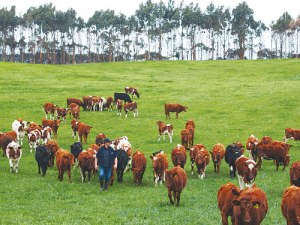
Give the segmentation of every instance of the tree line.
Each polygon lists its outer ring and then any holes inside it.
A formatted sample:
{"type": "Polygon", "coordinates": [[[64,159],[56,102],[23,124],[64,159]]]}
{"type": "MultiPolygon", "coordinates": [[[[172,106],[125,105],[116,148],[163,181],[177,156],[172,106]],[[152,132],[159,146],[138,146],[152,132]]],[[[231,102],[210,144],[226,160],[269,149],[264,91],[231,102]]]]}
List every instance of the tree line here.
{"type": "Polygon", "coordinates": [[[46,64],[67,64],[105,62],[147,60],[165,60],[172,59],[182,60],[251,59],[255,58],[263,59],[299,57],[298,49],[299,45],[300,15],[295,20],[286,12],[275,21],[267,27],[262,21],[255,21],[253,16],[254,12],[244,1],[231,10],[222,6],[215,6],[212,2],[203,12],[198,5],[193,3],[186,5],[182,2],[176,7],[174,0],[169,0],[167,5],[161,0],[158,4],[149,0],[140,4],[134,15],[127,17],[124,13],[115,14],[114,10],[98,10],[85,22],[72,7],[65,12],[56,10],[52,3],[29,8],[23,16],[16,16],[16,7],[12,6],[10,10],[6,8],[0,9],[0,61],[46,64]],[[271,48],[266,48],[264,35],[269,31],[271,32],[271,48]]]}

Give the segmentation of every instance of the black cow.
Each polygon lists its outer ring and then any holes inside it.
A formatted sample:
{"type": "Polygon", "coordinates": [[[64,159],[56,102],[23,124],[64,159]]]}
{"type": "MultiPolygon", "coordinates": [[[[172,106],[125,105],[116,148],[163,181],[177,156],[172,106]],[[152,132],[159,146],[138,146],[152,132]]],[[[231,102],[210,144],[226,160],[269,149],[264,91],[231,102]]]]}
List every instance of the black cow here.
{"type": "Polygon", "coordinates": [[[39,169],[38,174],[40,174],[41,173],[40,169],[42,169],[42,175],[43,177],[47,174],[46,173],[48,167],[49,161],[49,154],[48,149],[46,145],[39,145],[36,149],[35,158],[38,164],[39,169]]]}
{"type": "Polygon", "coordinates": [[[118,99],[126,101],[125,102],[125,103],[127,102],[132,103],[132,101],[130,97],[127,93],[114,93],[114,101],[115,103],[118,99]]]}
{"type": "Polygon", "coordinates": [[[164,153],[162,152],[164,151],[160,150],[154,153],[152,153],[153,155],[154,156],[160,153],[164,153]]]}
{"type": "Polygon", "coordinates": [[[123,180],[123,173],[126,167],[128,162],[128,158],[129,158],[126,152],[122,149],[117,149],[116,151],[118,163],[117,166],[117,170],[118,182],[122,182],[123,180]]]}
{"type": "MultiPolygon", "coordinates": [[[[74,163],[76,158],[77,158],[77,167],[78,165],[78,155],[82,152],[83,146],[81,142],[77,142],[73,143],[71,146],[70,144],[71,150],[71,152],[74,156],[74,163]]],[[[75,169],[75,164],[74,167],[75,169]]]]}
{"type": "Polygon", "coordinates": [[[234,144],[230,144],[232,145],[227,146],[225,154],[225,160],[228,165],[229,165],[230,169],[230,175],[232,178],[236,176],[236,167],[235,163],[238,158],[242,155],[242,152],[240,148],[233,143],[234,144]]]}

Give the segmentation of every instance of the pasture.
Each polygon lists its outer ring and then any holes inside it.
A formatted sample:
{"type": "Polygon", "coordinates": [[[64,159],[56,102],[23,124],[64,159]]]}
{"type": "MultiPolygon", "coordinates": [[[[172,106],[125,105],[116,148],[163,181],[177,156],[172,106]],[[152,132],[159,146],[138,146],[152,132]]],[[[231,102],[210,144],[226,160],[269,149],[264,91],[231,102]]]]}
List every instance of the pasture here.
{"type": "MultiPolygon", "coordinates": [[[[226,146],[237,141],[245,145],[248,137],[252,134],[260,139],[264,136],[269,136],[276,140],[284,141],[284,130],[288,127],[300,129],[299,117],[300,107],[300,61],[293,59],[287,60],[235,61],[171,61],[161,62],[153,61],[92,64],[61,66],[0,63],[0,90],[1,96],[0,119],[0,132],[11,131],[11,125],[14,120],[20,117],[29,122],[33,121],[40,125],[44,117],[43,104],[49,102],[56,104],[60,107],[66,107],[66,99],[94,95],[101,97],[113,96],[114,92],[123,92],[126,86],[136,87],[141,96],[137,101],[139,117],[133,119],[133,112],[129,112],[126,120],[124,110],[121,117],[117,115],[115,105],[113,111],[93,112],[80,110],[80,121],[93,127],[88,137],[88,142],[84,149],[94,143],[96,135],[101,132],[113,140],[124,135],[128,137],[134,151],[140,149],[147,157],[147,166],[141,187],[133,182],[133,175],[131,171],[124,173],[123,183],[114,182],[107,192],[100,192],[98,176],[92,177],[90,183],[82,183],[79,167],[72,171],[71,176],[73,182],[69,183],[65,172],[63,182],[58,181],[58,172],[56,166],[48,169],[45,177],[39,175],[34,153],[30,153],[28,142],[25,135],[22,157],[19,164],[19,174],[10,173],[8,159],[0,157],[1,224],[162,224],[221,224],[221,217],[217,204],[217,192],[221,185],[231,182],[238,186],[238,178],[230,179],[229,168],[223,158],[219,175],[213,172],[213,161],[208,165],[205,178],[201,180],[197,178],[197,173],[191,174],[189,154],[185,169],[188,176],[188,183],[182,193],[179,207],[170,204],[165,184],[156,188],[153,181],[152,162],[149,156],[160,149],[167,153],[170,162],[169,169],[173,167],[171,159],[171,151],[180,141],[180,133],[188,119],[194,120],[196,125],[194,144],[203,143],[209,151],[218,141],[226,146]],[[172,124],[174,128],[173,143],[169,144],[169,137],[158,142],[158,127],[156,122],[160,120],[172,124]],[[165,120],[164,103],[179,103],[188,107],[187,112],[182,112],[175,120],[175,113],[171,113],[171,119],[165,120]]],[[[281,201],[284,190],[289,186],[289,169],[282,171],[282,165],[277,173],[273,161],[263,160],[262,170],[258,172],[255,184],[266,192],[269,208],[263,224],[287,224],[281,213],[281,201]]],[[[57,141],[60,147],[70,151],[70,147],[77,139],[73,140],[70,123],[71,119],[67,118],[67,125],[59,125],[57,141]]],[[[290,165],[300,159],[300,143],[290,140],[286,143],[295,145],[290,151],[290,165]]]]}

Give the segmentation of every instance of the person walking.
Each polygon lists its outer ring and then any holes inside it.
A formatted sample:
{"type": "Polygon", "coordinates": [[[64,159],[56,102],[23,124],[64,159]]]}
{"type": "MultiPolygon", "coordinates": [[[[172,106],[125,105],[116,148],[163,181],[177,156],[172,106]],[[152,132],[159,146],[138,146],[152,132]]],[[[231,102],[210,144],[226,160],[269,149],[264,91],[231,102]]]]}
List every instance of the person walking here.
{"type": "Polygon", "coordinates": [[[117,169],[117,155],[114,149],[110,146],[111,142],[110,138],[105,138],[104,141],[104,145],[99,148],[95,159],[95,169],[97,169],[99,164],[99,173],[100,187],[100,191],[103,191],[103,181],[105,178],[105,185],[104,190],[107,191],[112,171],[112,168],[117,169]]]}

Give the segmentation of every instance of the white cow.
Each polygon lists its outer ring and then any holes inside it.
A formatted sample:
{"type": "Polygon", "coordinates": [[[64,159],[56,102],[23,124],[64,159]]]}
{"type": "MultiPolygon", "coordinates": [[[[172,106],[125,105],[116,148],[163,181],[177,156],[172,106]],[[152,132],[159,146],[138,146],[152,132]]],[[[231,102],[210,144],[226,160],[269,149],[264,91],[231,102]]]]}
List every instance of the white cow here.
{"type": "Polygon", "coordinates": [[[23,121],[15,120],[12,124],[12,130],[16,132],[17,134],[17,140],[20,145],[23,145],[23,141],[25,134],[25,130],[27,130],[27,122],[22,120],[23,121]]]}
{"type": "Polygon", "coordinates": [[[128,163],[124,171],[125,173],[128,170],[131,165],[132,157],[132,147],[128,140],[127,136],[124,136],[119,142],[117,146],[117,149],[123,149],[127,154],[129,158],[128,163]]]}
{"type": "Polygon", "coordinates": [[[104,107],[106,104],[106,99],[103,97],[101,97],[102,101],[100,99],[99,110],[99,111],[103,111],[104,107]]]}
{"type": "Polygon", "coordinates": [[[19,161],[22,155],[22,147],[17,143],[13,141],[7,145],[6,151],[6,155],[9,160],[10,168],[10,172],[14,172],[18,173],[18,167],[19,161]]]}

